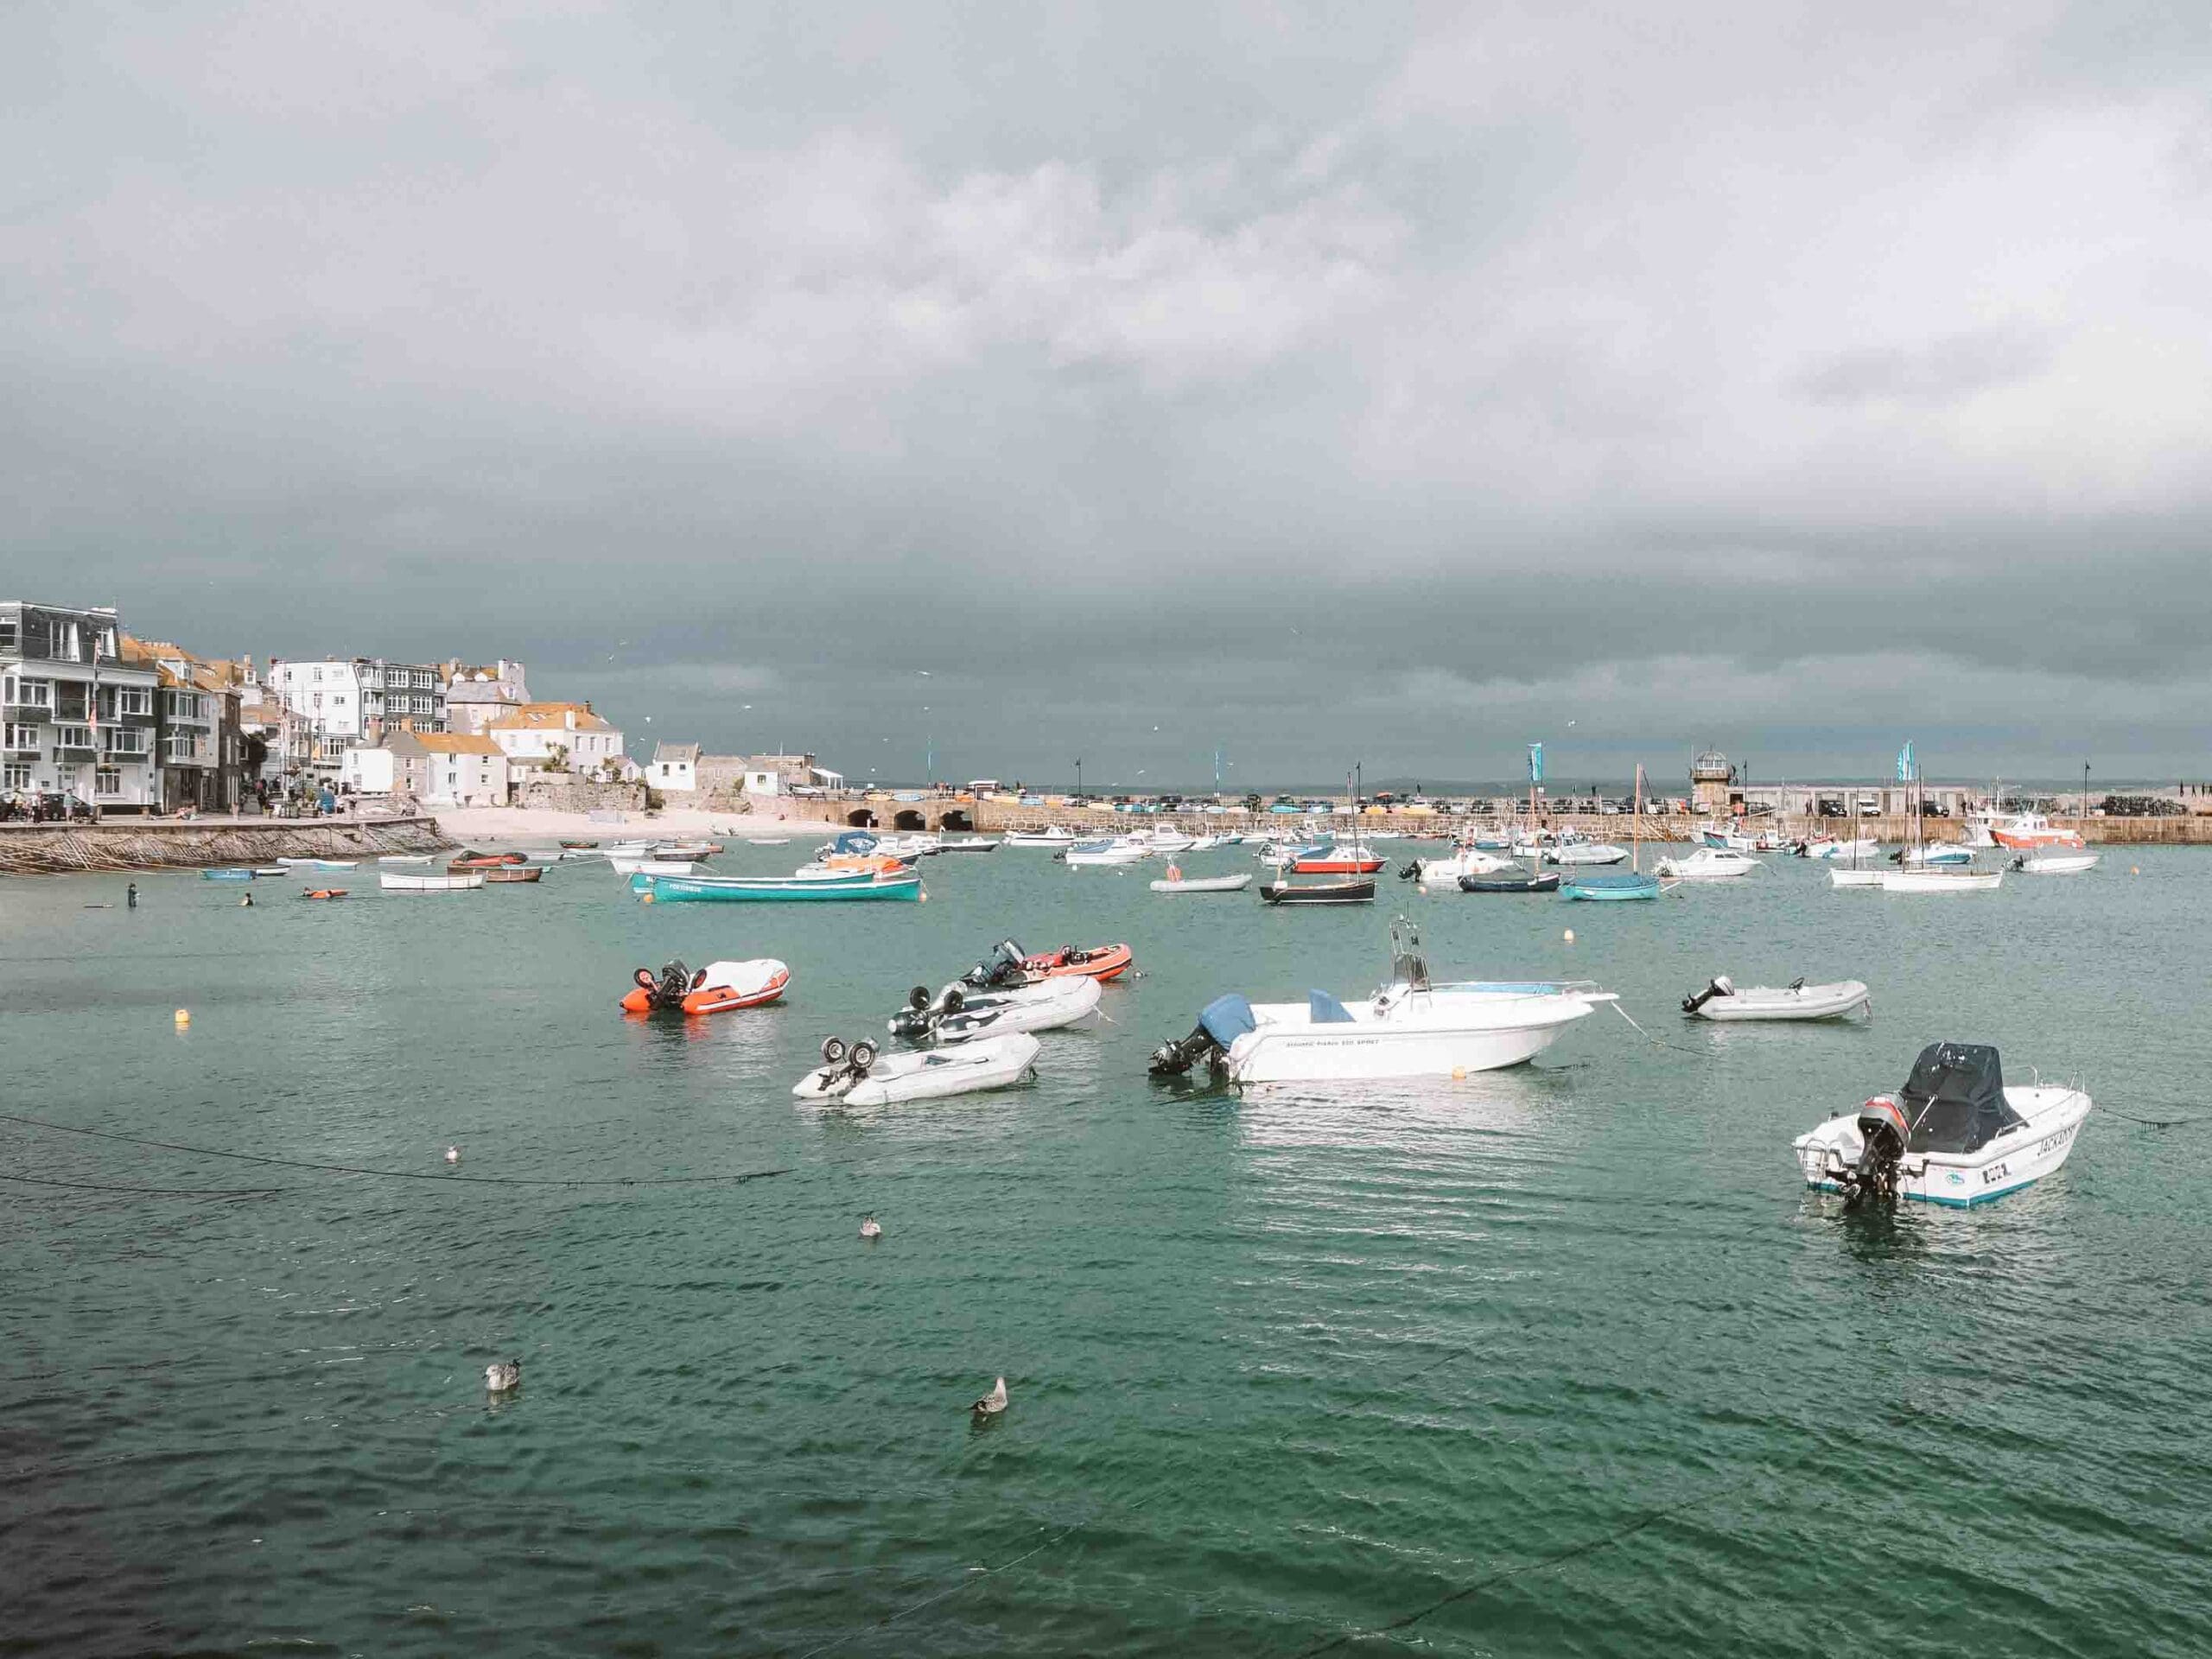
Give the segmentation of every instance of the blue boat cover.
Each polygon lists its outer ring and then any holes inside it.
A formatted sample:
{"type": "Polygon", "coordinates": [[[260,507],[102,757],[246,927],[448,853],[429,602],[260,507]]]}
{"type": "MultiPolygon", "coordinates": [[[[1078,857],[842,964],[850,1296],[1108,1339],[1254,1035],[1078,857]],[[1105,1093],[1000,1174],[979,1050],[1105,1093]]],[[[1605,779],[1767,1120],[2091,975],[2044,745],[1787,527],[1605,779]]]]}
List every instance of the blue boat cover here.
{"type": "Polygon", "coordinates": [[[1314,1024],[1355,1023],[1354,1017],[1338,999],[1327,992],[1318,989],[1308,989],[1309,1020],[1314,1024]]]}
{"type": "Polygon", "coordinates": [[[874,851],[880,843],[877,837],[863,830],[848,830],[837,836],[831,845],[834,855],[865,855],[874,851]]]}
{"type": "Polygon", "coordinates": [[[1247,998],[1239,994],[1229,994],[1217,998],[1203,1009],[1198,1022],[1225,1052],[1238,1038],[1256,1029],[1256,1022],[1247,998]]]}

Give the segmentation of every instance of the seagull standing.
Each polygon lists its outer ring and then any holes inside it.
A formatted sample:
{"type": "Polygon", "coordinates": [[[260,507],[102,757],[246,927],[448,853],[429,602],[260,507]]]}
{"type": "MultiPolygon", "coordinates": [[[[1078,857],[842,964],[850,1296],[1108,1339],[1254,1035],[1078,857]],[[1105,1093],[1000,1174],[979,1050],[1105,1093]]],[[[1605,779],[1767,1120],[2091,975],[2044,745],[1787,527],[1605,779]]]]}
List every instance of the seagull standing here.
{"type": "Polygon", "coordinates": [[[1005,1378],[1001,1376],[996,1378],[993,1391],[975,1402],[971,1409],[977,1417],[989,1417],[1003,1413],[1007,1408],[1008,1399],[1005,1378]]]}
{"type": "Polygon", "coordinates": [[[518,1388],[521,1379],[519,1358],[503,1362],[496,1362],[487,1366],[486,1373],[486,1385],[488,1391],[495,1394],[510,1392],[518,1388]]]}

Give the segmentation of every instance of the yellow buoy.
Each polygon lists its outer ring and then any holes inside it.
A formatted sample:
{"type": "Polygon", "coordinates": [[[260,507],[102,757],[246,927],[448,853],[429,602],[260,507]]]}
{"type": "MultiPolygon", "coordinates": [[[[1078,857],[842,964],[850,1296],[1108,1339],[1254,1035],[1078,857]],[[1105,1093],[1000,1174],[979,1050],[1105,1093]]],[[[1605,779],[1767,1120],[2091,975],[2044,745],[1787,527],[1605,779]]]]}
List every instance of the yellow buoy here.
{"type": "Polygon", "coordinates": [[[174,1023],[179,1028],[188,1027],[192,1019],[188,1010],[180,1007],[174,1012],[174,1023]]]}
{"type": "Polygon", "coordinates": [[[1452,1073],[1452,1080],[1457,1081],[1465,1081],[1467,1076],[1466,1070],[1463,1067],[1455,1067],[1452,1073]]]}
{"type": "Polygon", "coordinates": [[[1570,928],[1565,931],[1563,938],[1566,943],[1571,944],[1574,942],[1575,937],[1573,930],[1570,928]]]}
{"type": "Polygon", "coordinates": [[[2139,875],[2139,866],[2131,867],[2131,875],[2139,875]]]}

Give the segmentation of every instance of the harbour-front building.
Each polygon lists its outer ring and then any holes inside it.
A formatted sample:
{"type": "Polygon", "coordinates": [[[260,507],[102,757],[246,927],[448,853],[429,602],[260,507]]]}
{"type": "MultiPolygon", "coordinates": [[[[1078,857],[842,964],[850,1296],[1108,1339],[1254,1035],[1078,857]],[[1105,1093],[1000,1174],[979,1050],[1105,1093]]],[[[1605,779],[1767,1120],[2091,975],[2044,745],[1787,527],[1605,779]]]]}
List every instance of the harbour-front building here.
{"type": "Polygon", "coordinates": [[[123,632],[114,607],[67,607],[17,601],[0,601],[0,795],[27,800],[43,795],[65,795],[97,810],[147,813],[159,799],[156,753],[157,673],[152,666],[126,663],[120,653],[123,632]]]}

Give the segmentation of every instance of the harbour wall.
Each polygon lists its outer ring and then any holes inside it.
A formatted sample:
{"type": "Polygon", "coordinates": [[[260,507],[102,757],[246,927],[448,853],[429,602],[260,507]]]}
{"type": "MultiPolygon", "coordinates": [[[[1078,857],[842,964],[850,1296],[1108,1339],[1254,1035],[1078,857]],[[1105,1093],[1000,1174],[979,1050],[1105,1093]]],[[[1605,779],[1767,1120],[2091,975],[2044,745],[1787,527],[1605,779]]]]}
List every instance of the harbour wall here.
{"type": "Polygon", "coordinates": [[[279,858],[353,858],[433,852],[452,845],[432,817],[422,816],[370,821],[239,819],[158,822],[134,819],[99,824],[0,823],[0,874],[18,875],[264,864],[279,858]]]}

